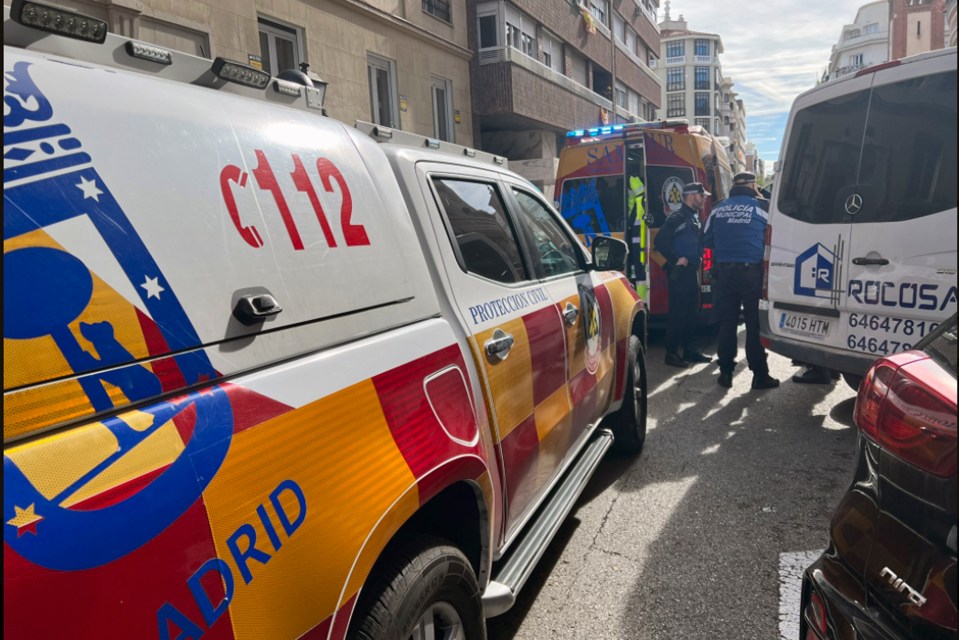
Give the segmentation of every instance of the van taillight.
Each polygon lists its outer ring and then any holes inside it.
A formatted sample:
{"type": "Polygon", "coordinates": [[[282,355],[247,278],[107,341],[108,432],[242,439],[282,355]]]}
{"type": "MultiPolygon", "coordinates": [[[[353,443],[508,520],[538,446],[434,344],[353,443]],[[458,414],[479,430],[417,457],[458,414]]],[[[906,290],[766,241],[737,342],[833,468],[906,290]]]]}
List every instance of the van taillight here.
{"type": "Polygon", "coordinates": [[[957,432],[956,380],[932,360],[925,358],[907,362],[900,367],[887,359],[881,360],[867,374],[860,388],[854,412],[854,420],[863,432],[897,457],[940,477],[950,477],[957,472],[956,452],[957,432]]]}

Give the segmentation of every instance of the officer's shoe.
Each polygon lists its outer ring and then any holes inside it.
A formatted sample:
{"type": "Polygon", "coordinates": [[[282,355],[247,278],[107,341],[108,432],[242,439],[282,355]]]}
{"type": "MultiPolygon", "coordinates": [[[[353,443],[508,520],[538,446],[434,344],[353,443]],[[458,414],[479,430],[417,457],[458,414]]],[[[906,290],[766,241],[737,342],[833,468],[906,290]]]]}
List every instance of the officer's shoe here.
{"type": "Polygon", "coordinates": [[[713,360],[711,358],[701,353],[693,351],[695,352],[685,352],[683,358],[686,361],[690,363],[709,363],[713,360]]]}
{"type": "Polygon", "coordinates": [[[673,353],[667,353],[665,357],[665,365],[671,366],[679,368],[687,368],[690,364],[678,355],[673,353]]]}
{"type": "Polygon", "coordinates": [[[805,384],[830,384],[834,381],[831,373],[825,369],[817,367],[811,367],[800,373],[793,375],[791,379],[794,383],[805,384]]]}
{"type": "Polygon", "coordinates": [[[751,388],[755,390],[772,389],[780,386],[780,382],[776,379],[771,377],[767,374],[758,375],[754,375],[751,388]]]}
{"type": "Polygon", "coordinates": [[[732,372],[726,371],[721,371],[718,377],[717,382],[721,387],[728,388],[732,388],[732,372]]]}

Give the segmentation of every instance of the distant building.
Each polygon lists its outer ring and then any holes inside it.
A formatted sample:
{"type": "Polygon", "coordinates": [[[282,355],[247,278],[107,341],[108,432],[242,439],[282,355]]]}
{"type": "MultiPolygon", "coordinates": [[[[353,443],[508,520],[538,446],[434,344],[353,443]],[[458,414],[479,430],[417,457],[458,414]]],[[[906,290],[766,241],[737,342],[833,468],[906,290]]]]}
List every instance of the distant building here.
{"type": "Polygon", "coordinates": [[[701,125],[725,143],[734,172],[745,169],[746,117],[744,103],[732,89],[734,81],[723,76],[719,54],[724,53],[721,35],[690,30],[682,14],[676,21],[670,18],[667,5],[665,19],[659,24],[661,37],[661,60],[657,70],[662,86],[662,101],[665,111],[660,113],[660,118],[685,118],[692,124],[701,125]]]}
{"type": "Polygon", "coordinates": [[[946,8],[945,0],[891,0],[888,14],[889,26],[889,59],[897,59],[928,51],[944,48],[946,44],[945,36],[946,8]]]}
{"type": "Polygon", "coordinates": [[[857,71],[863,68],[889,60],[889,0],[879,0],[861,6],[857,12],[854,22],[843,26],[839,41],[832,47],[828,67],[823,76],[822,81],[834,79],[857,71]]]}

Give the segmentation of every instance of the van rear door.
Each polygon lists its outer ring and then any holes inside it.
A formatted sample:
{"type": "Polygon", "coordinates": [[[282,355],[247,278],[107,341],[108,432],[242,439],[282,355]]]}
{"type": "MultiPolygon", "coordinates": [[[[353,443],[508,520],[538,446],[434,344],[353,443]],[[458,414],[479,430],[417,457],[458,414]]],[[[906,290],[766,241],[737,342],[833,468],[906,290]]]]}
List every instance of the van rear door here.
{"type": "Polygon", "coordinates": [[[847,201],[856,191],[859,164],[870,94],[871,75],[846,80],[799,97],[794,106],[786,136],[781,172],[773,209],[768,277],[770,331],[775,335],[820,346],[846,350],[846,328],[840,324],[846,278],[849,269],[849,248],[852,217],[846,213],[847,201]]]}
{"type": "Polygon", "coordinates": [[[876,356],[906,350],[956,310],[957,222],[956,68],[954,54],[888,68],[874,74],[861,164],[855,193],[841,193],[851,223],[850,227],[848,279],[844,298],[847,347],[876,356]]]}

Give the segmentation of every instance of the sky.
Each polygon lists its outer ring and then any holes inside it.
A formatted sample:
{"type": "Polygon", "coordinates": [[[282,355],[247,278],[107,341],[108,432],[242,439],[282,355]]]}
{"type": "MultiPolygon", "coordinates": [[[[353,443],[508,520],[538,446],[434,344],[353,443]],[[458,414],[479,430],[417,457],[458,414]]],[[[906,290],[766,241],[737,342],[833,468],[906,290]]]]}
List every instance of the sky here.
{"type": "MultiPolygon", "coordinates": [[[[843,26],[854,22],[857,10],[869,0],[768,0],[746,3],[709,0],[670,0],[670,16],[674,21],[682,14],[689,30],[719,34],[725,51],[719,56],[723,76],[733,79],[733,89],[743,101],[747,116],[747,137],[757,148],[760,157],[770,163],[766,171],[771,173],[771,163],[778,159],[783,134],[791,105],[796,96],[813,87],[827,66],[832,46],[838,42],[843,26]]],[[[661,1],[658,16],[663,21],[665,13],[665,1],[661,1]]]]}

